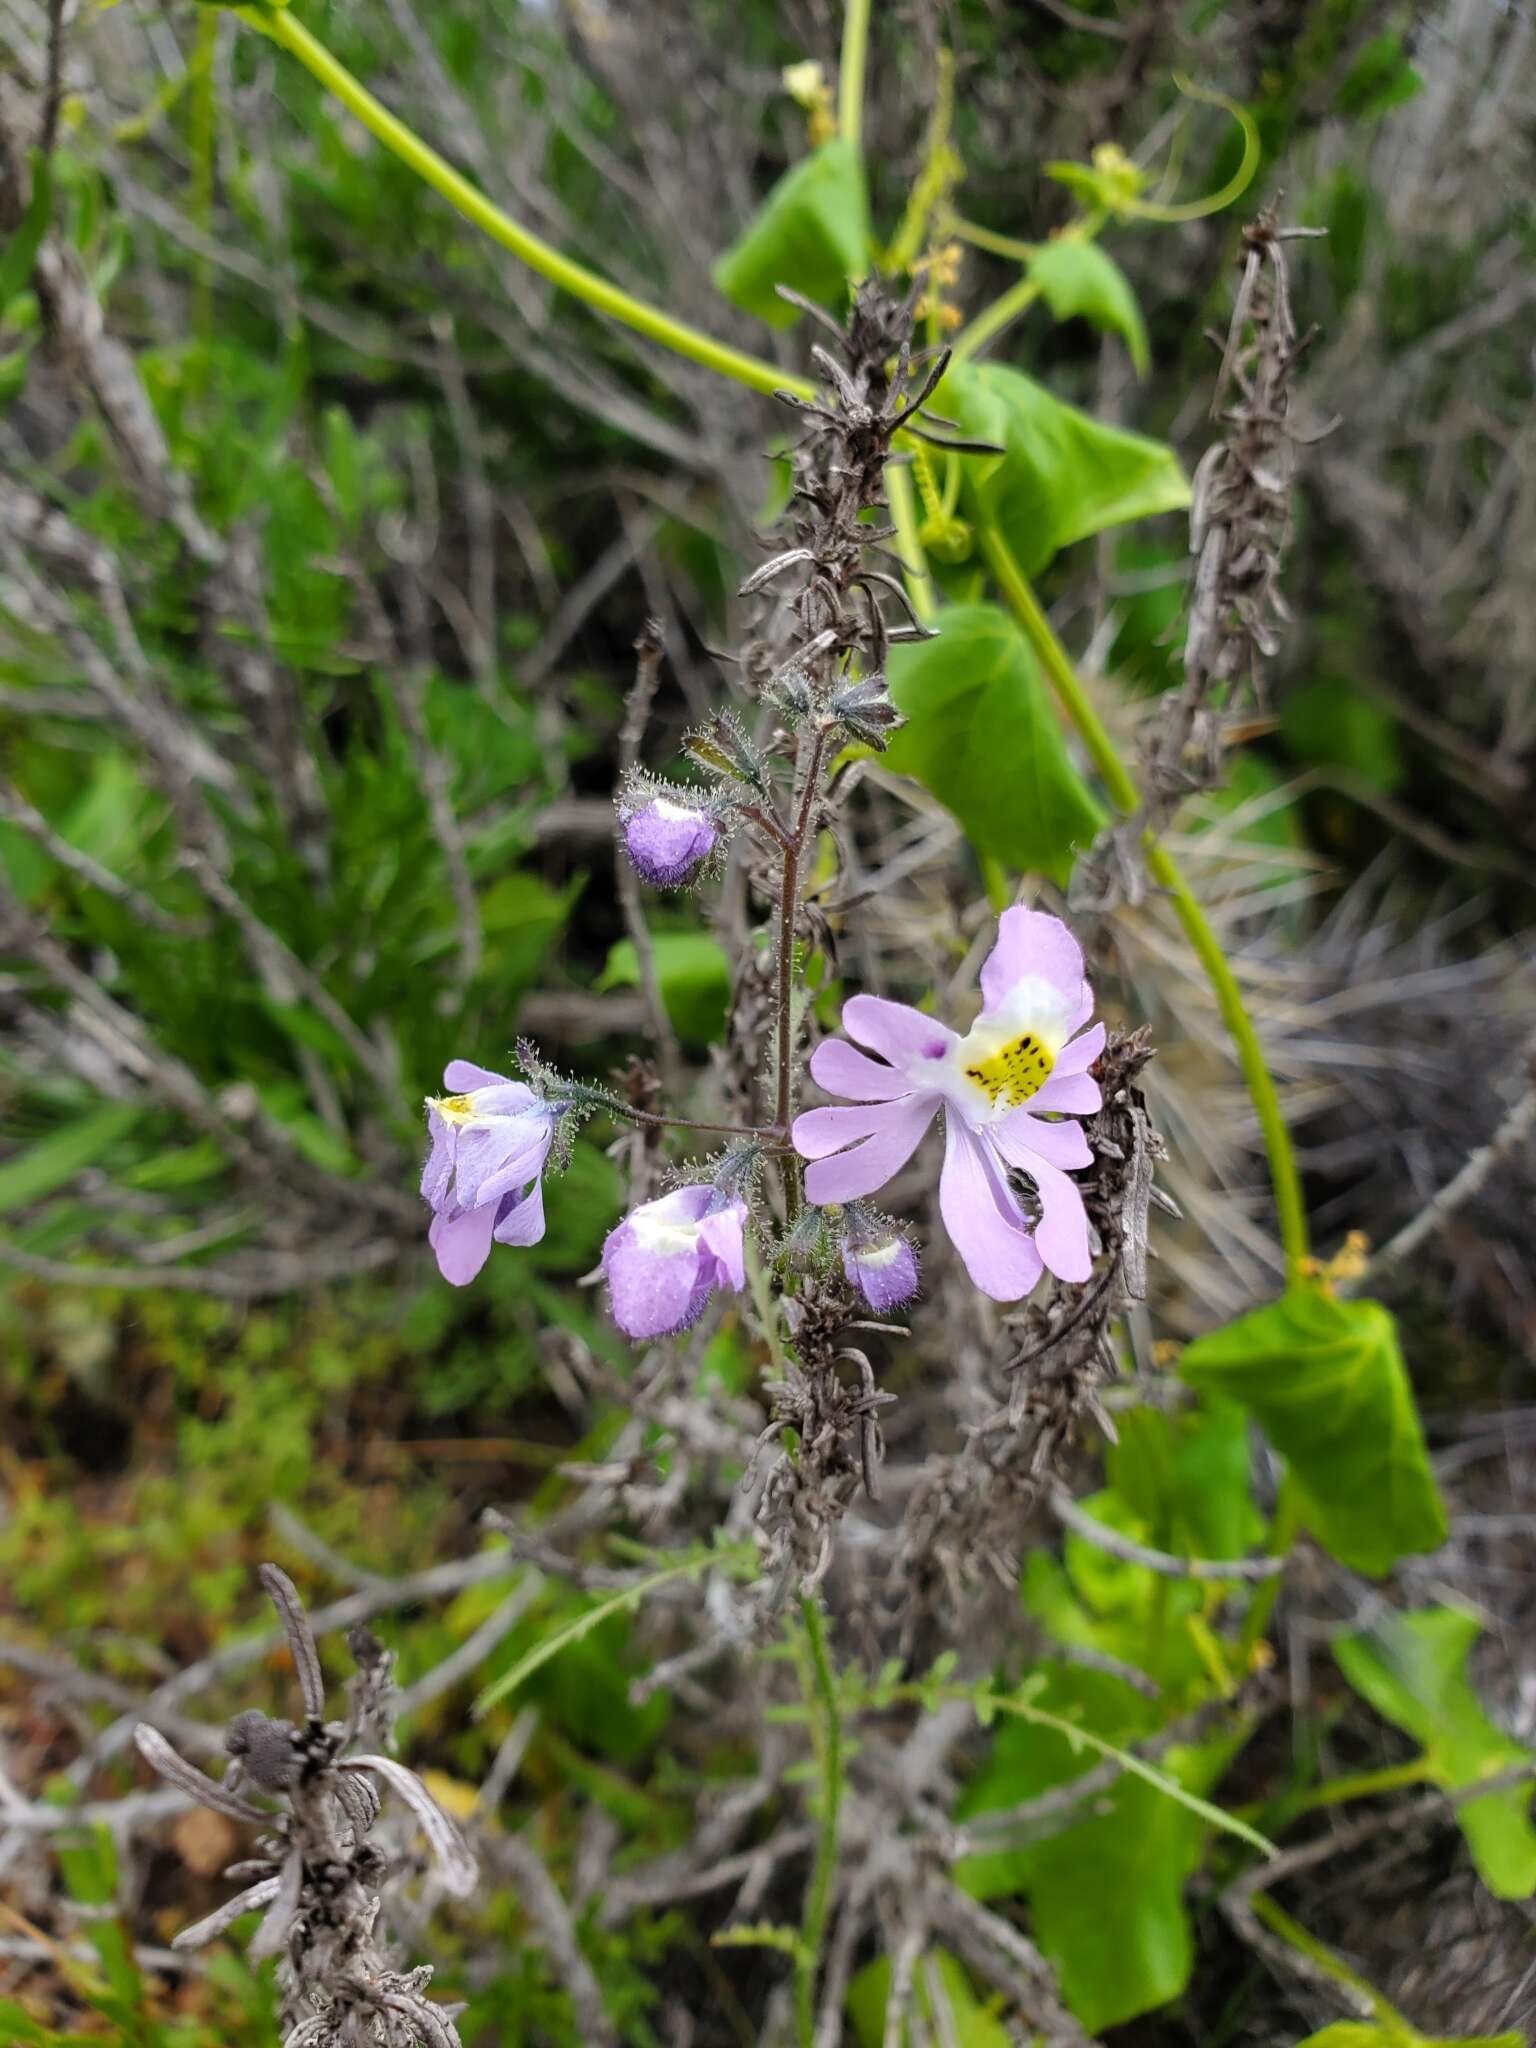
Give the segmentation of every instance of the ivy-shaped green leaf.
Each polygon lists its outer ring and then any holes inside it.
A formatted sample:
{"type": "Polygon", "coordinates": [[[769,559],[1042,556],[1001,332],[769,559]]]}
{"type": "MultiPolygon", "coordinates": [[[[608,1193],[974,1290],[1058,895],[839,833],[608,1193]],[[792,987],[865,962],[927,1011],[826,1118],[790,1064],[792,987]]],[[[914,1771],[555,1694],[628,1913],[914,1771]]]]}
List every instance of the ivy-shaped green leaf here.
{"type": "MultiPolygon", "coordinates": [[[[1494,1724],[1478,1698],[1465,1667],[1482,1627],[1475,1616],[1457,1608],[1439,1607],[1389,1615],[1366,1631],[1340,1640],[1333,1648],[1346,1679],[1378,1712],[1421,1744],[1428,1779],[1448,1791],[1460,1792],[1517,1766],[1536,1765],[1536,1758],[1494,1724]]],[[[1532,1786],[1526,1783],[1459,1804],[1455,1812],[1481,1877],[1497,1897],[1521,1900],[1536,1890],[1536,1832],[1530,1817],[1532,1786]]]]}
{"type": "Polygon", "coordinates": [[[934,409],[958,422],[968,437],[1001,447],[1004,453],[965,458],[965,494],[972,516],[996,522],[1025,573],[1035,575],[1063,547],[1105,529],[1189,505],[1189,484],[1173,451],[1164,443],[1099,421],[1060,400],[1025,374],[1005,366],[964,364],[945,376],[934,409]]]}
{"type": "Polygon", "coordinates": [[[712,274],[717,288],[736,305],[775,326],[789,326],[799,317],[798,310],[778,295],[777,286],[788,285],[819,304],[835,307],[842,304],[849,280],[862,276],[867,266],[869,234],[868,206],[861,153],[844,139],[834,138],[810,153],[782,176],[735,243],[717,260],[712,274]]]}
{"type": "Polygon", "coordinates": [[[1066,884],[1076,849],[1092,842],[1103,816],[1072,763],[1030,647],[1006,612],[990,603],[951,607],[940,614],[938,638],[894,648],[887,664],[893,699],[908,722],[894,734],[885,757],[888,765],[917,779],[954,813],[977,852],[1066,884]]]}
{"type": "MultiPolygon", "coordinates": [[[[1096,2033],[1175,1999],[1187,1984],[1195,1953],[1183,1887],[1202,1861],[1208,1828],[1201,1817],[1143,1780],[1127,1774],[1085,1807],[1083,1819],[1026,1848],[973,1857],[957,1866],[957,1879],[978,1896],[990,1899],[1021,1891],[1029,1900],[1035,1938],[1055,1968],[1067,2003],[1089,2032],[1096,2033]]],[[[1087,1772],[1098,1758],[1054,1730],[1017,1723],[1000,1729],[989,1763],[968,1786],[960,1808],[965,1816],[1019,1804],[1087,1772]]],[[[1119,1745],[1132,1743],[1152,1732],[1161,1718],[1158,1708],[1117,1678],[1080,1667],[1043,1663],[1042,1706],[1119,1745]]],[[[1244,1736],[1241,1730],[1198,1745],[1176,1746],[1159,1759],[1159,1766],[1194,1795],[1209,1792],[1244,1736]]]]}
{"type": "Polygon", "coordinates": [[[1201,1391],[1235,1400],[1248,1409],[1289,1463],[1307,1527],[1337,1559],[1362,1572],[1381,1576],[1403,1555],[1436,1549],[1448,1533],[1444,1511],[1427,1458],[1420,1422],[1390,1313],[1372,1300],[1340,1300],[1320,1286],[1303,1282],[1272,1303],[1187,1346],[1180,1362],[1181,1377],[1201,1391]]]}
{"type": "Polygon", "coordinates": [[[1103,330],[1120,334],[1126,342],[1136,374],[1144,378],[1151,364],[1145,322],[1131,284],[1116,261],[1095,243],[1073,237],[1048,242],[1037,247],[1028,264],[1028,275],[1038,285],[1052,314],[1059,321],[1081,316],[1103,330]]]}

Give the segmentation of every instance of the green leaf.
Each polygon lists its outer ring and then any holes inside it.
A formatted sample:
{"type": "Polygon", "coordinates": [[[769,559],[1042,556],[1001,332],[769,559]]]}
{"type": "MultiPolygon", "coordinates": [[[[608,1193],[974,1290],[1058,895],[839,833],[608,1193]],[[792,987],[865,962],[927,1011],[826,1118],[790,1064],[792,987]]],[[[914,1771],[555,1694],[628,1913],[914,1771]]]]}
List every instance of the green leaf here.
{"type": "MultiPolygon", "coordinates": [[[[1177,1998],[1189,1980],[1195,1948],[1183,1887],[1203,1861],[1208,1825],[1202,1813],[1173,1800],[1160,1785],[1126,1774],[1084,1808],[1084,1817],[1041,1842],[963,1861],[956,1878],[978,1896],[990,1899],[1021,1891],[1029,1901],[1035,1937],[1058,1974],[1066,2001],[1089,2032],[1095,2033],[1177,1998]]],[[[1015,1806],[1093,1769],[1099,1749],[1120,1747],[1154,1732],[1160,1710],[1116,1677],[1075,1666],[1046,1663],[1034,1667],[1045,1677],[1036,1712],[1050,1713],[1056,1725],[1012,1722],[1001,1728],[988,1763],[967,1788],[960,1807],[962,1816],[1015,1806]],[[1091,1751],[1082,1738],[1090,1732],[1098,1739],[1091,1751]]],[[[1161,1759],[1162,1770],[1192,1800],[1215,1784],[1244,1734],[1241,1730],[1201,1744],[1172,1748],[1161,1759]]]]}
{"type": "Polygon", "coordinates": [[[1334,96],[1337,113],[1368,122],[1415,97],[1422,89],[1423,80],[1406,56],[1401,35],[1392,30],[1366,41],[1334,96]]]}
{"type": "MultiPolygon", "coordinates": [[[[966,1972],[958,1960],[943,1949],[929,1949],[913,1985],[913,2007],[925,2026],[910,2029],[903,2037],[904,2048],[913,2048],[917,2039],[954,2043],[956,2048],[1008,2048],[1014,2038],[1000,2018],[979,2001],[966,1972]],[[936,2016],[933,2005],[942,1999],[944,2012],[936,2016]]],[[[859,2048],[883,2048],[892,1970],[889,1959],[881,1956],[862,1969],[849,1985],[846,2005],[859,2048]]]]}
{"type": "MultiPolygon", "coordinates": [[[[1536,1762],[1531,1753],[1498,1728],[1482,1707],[1467,1671],[1468,1657],[1482,1629],[1475,1615],[1456,1608],[1438,1607],[1388,1615],[1371,1628],[1334,1644],[1336,1658],[1350,1684],[1384,1717],[1420,1743],[1431,1782],[1457,1793],[1511,1768],[1536,1762]]],[[[1536,1831],[1530,1820],[1531,1785],[1524,1784],[1458,1805],[1456,1815],[1484,1883],[1501,1899],[1523,1899],[1536,1890],[1536,1831]]]]}
{"type": "Polygon", "coordinates": [[[1341,767],[1357,774],[1373,787],[1389,795],[1401,785],[1405,771],[1398,722],[1391,712],[1338,677],[1321,677],[1286,695],[1280,709],[1281,734],[1290,752],[1303,763],[1341,767]]]}
{"type": "Polygon", "coordinates": [[[862,276],[867,266],[869,227],[867,199],[861,154],[850,142],[834,137],[796,164],[779,180],[735,243],[717,260],[712,274],[717,288],[736,305],[775,326],[790,326],[800,315],[776,293],[778,284],[790,286],[815,302],[832,307],[841,306],[849,280],[862,276]]]}
{"type": "MultiPolygon", "coordinates": [[[[486,953],[481,974],[503,995],[526,988],[538,976],[548,951],[562,933],[585,882],[578,874],[564,888],[556,890],[531,871],[516,869],[503,876],[479,898],[486,953]]],[[[442,937],[450,940],[452,930],[445,926],[442,937]]]]}
{"type": "Polygon", "coordinates": [[[1028,274],[1038,286],[1057,321],[1081,316],[1103,330],[1118,333],[1126,340],[1134,369],[1143,378],[1151,365],[1146,327],[1135,293],[1120,266],[1096,243],[1073,237],[1040,244],[1029,259],[1028,274]]]}
{"type": "Polygon", "coordinates": [[[38,150],[30,153],[32,192],[26,211],[0,254],[0,312],[28,285],[40,246],[49,224],[52,205],[51,161],[38,150]]]}
{"type": "Polygon", "coordinates": [[[631,1610],[657,1588],[682,1578],[694,1578],[713,1568],[752,1567],[758,1558],[755,1546],[740,1544],[701,1550],[646,1576],[595,1604],[568,1624],[550,1633],[480,1695],[472,1709],[477,1719],[519,1686],[536,1671],[570,1645],[581,1641],[611,1616],[631,1610]]]}
{"type": "Polygon", "coordinates": [[[135,1104],[106,1103],[0,1163],[0,1214],[9,1214],[47,1197],[93,1163],[134,1124],[141,1112],[135,1104]]]}
{"type": "MultiPolygon", "coordinates": [[[[723,1032],[730,991],[729,961],[719,943],[705,932],[653,932],[652,937],[658,983],[669,1018],[682,1038],[697,1045],[715,1042],[723,1032]]],[[[614,944],[596,988],[603,990],[640,984],[639,965],[633,941],[627,939],[614,944]]]]}
{"type": "Polygon", "coordinates": [[[1108,528],[1189,505],[1189,486],[1173,450],[1157,440],[1100,422],[1055,398],[1045,387],[1007,366],[965,364],[946,375],[936,400],[936,409],[957,421],[968,437],[1001,446],[1003,455],[965,458],[965,495],[976,518],[996,521],[1026,575],[1036,575],[1062,547],[1108,528]]]}
{"type": "Polygon", "coordinates": [[[1022,871],[1043,873],[1062,886],[1070,876],[1075,849],[1093,841],[1103,816],[1072,763],[1031,649],[1009,615],[995,604],[976,604],[949,608],[940,614],[938,638],[891,649],[888,666],[892,697],[908,722],[893,735],[885,757],[888,765],[917,779],[954,813],[978,853],[997,858],[1022,871]]]}
{"type": "Polygon", "coordinates": [[[1284,1297],[1187,1346],[1179,1365],[1182,1378],[1201,1391],[1237,1400],[1254,1416],[1290,1464],[1306,1525],[1336,1558],[1362,1572],[1384,1575],[1402,1555],[1435,1550],[1448,1533],[1444,1511],[1427,1458],[1420,1423],[1390,1312],[1371,1300],[1340,1300],[1314,1284],[1293,1286],[1284,1297]]]}

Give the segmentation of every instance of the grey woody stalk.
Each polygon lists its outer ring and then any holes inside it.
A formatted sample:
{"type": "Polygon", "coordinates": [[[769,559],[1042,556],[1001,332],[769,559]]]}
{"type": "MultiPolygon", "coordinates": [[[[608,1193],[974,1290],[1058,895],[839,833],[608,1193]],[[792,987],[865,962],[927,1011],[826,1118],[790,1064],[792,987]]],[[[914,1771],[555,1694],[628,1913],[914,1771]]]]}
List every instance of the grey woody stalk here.
{"type": "Polygon", "coordinates": [[[237,1919],[257,1909],[265,1914],[249,1946],[253,1957],[278,1956],[285,2048],[460,2048],[451,2010],[426,1998],[430,1966],[401,1971],[389,1959],[378,1924],[389,1858],[368,1839],[381,1812],[381,1787],[399,1797],[421,1828],[439,1884],[452,1896],[467,1897],[477,1881],[476,1864],[462,1836],[414,1773],[376,1748],[387,1740],[394,1710],[393,1657],[362,1627],[348,1637],[359,1670],[349,1686],[350,1710],[345,1722],[326,1722],[324,1685],[315,1636],[293,1585],[270,1563],[260,1570],[292,1651],[304,1717],[299,1725],[249,1710],[233,1719],[225,1740],[232,1764],[223,1780],[215,1780],[185,1761],[156,1729],[142,1723],[134,1732],[139,1751],[159,1774],[200,1804],[241,1823],[265,1829],[254,1854],[227,1873],[247,1880],[246,1888],[176,1939],[178,1949],[199,1947],[228,1931],[237,1919]],[[262,1807],[246,1795],[246,1789],[280,1804],[262,1807]]]}

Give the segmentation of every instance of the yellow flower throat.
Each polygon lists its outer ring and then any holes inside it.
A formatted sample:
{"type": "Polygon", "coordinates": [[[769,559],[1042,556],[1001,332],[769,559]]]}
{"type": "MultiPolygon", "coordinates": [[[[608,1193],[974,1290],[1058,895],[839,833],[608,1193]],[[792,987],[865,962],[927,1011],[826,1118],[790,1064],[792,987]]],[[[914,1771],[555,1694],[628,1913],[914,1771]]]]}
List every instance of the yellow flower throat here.
{"type": "Polygon", "coordinates": [[[1055,1058],[1042,1041],[1032,1033],[1026,1032],[988,1056],[965,1067],[964,1074],[981,1088],[995,1109],[1001,1100],[1010,1108],[1017,1107],[1039,1091],[1051,1074],[1055,1058]]]}

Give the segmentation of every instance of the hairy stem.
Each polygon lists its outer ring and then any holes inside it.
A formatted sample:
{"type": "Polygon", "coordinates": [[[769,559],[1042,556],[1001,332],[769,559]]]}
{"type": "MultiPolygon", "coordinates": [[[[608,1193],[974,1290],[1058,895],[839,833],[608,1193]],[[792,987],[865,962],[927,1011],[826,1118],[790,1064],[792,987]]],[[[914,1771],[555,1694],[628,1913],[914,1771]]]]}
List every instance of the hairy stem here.
{"type": "Polygon", "coordinates": [[[666,1115],[603,1098],[602,1108],[646,1128],[687,1130],[700,1133],[772,1142],[780,1135],[775,1128],[705,1121],[666,1115]]]}
{"type": "Polygon", "coordinates": [[[796,2024],[800,2048],[815,2048],[815,1992],[837,1860],[843,1770],[840,1717],[823,1616],[817,1597],[806,1595],[801,1600],[808,1660],[807,1704],[812,1710],[820,1784],[820,1826],[814,1863],[807,1892],[795,1973],[796,2024]]]}
{"type": "MultiPolygon", "coordinates": [[[[1150,831],[1142,839],[1148,871],[1170,897],[1180,923],[1215,992],[1220,1012],[1236,1047],[1239,1064],[1260,1124],[1290,1278],[1300,1278],[1310,1254],[1310,1238],[1298,1166],[1272,1074],[1240,987],[1218,937],[1171,854],[1150,831]]],[[[1117,808],[1128,817],[1141,808],[1140,792],[1001,532],[989,522],[977,531],[999,586],[1117,808]]]]}
{"type": "MultiPolygon", "coordinates": [[[[794,999],[796,932],[803,861],[814,812],[826,742],[826,731],[818,727],[813,740],[791,832],[783,844],[777,942],[775,1128],[782,1138],[788,1138],[792,1108],[795,1040],[794,999]]],[[[799,1167],[790,1147],[785,1153],[783,1167],[786,1220],[792,1225],[797,1219],[802,1205],[799,1167]]]]}
{"type": "Polygon", "coordinates": [[[587,305],[685,357],[762,393],[789,390],[804,398],[815,395],[812,383],[732,348],[634,296],[565,255],[513,219],[466,180],[411,129],[389,112],[295,17],[290,7],[233,9],[240,19],[295,56],[369,131],[467,219],[536,272],[587,305]]]}

